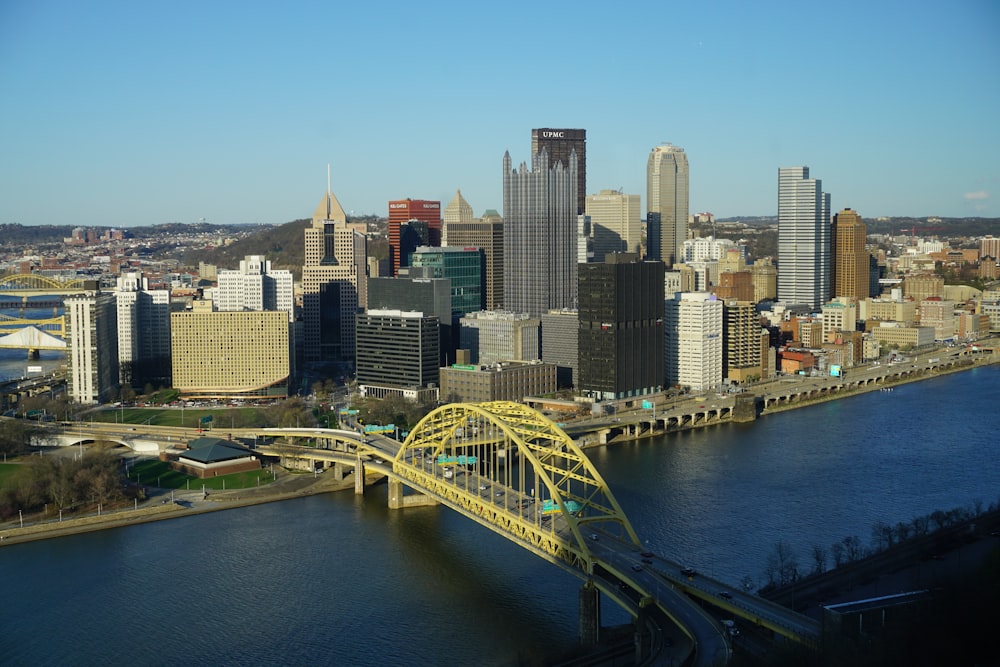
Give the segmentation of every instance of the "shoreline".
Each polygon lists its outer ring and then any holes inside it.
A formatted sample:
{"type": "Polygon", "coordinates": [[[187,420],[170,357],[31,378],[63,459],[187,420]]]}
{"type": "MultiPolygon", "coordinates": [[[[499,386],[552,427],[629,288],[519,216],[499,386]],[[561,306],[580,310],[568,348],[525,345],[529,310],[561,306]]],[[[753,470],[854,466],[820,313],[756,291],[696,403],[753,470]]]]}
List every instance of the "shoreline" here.
{"type": "MultiPolygon", "coordinates": [[[[990,354],[967,360],[968,363],[957,366],[950,364],[943,364],[925,369],[921,373],[902,376],[894,376],[884,382],[830,392],[781,404],[775,404],[759,411],[754,420],[740,423],[751,424],[766,416],[808,407],[904,385],[971,370],[1000,363],[1000,357],[990,354]]],[[[692,430],[733,423],[732,417],[728,417],[723,420],[705,422],[654,432],[646,431],[636,436],[620,435],[604,443],[597,442],[579,443],[582,450],[612,446],[692,430]]],[[[582,439],[583,434],[575,439],[582,439]]],[[[761,395],[754,398],[760,399],[761,395]]]]}
{"type": "MultiPolygon", "coordinates": [[[[193,499],[202,494],[185,493],[177,502],[164,501],[159,495],[138,509],[122,510],[98,516],[94,515],[60,521],[49,520],[20,528],[15,525],[0,529],[0,547],[177,518],[346,490],[354,488],[353,474],[335,482],[330,476],[312,477],[286,473],[285,477],[270,488],[238,489],[212,492],[211,499],[193,499]]],[[[758,413],[757,418],[884,389],[898,385],[908,384],[1000,363],[991,353],[970,361],[969,365],[931,368],[918,375],[904,376],[885,383],[840,391],[772,407],[758,413]]],[[[603,444],[597,443],[581,445],[581,449],[604,447],[675,433],[690,429],[732,423],[731,419],[723,421],[695,425],[663,432],[645,433],[637,437],[619,437],[603,444]]],[[[383,475],[371,475],[373,481],[383,475]]]]}
{"type": "MultiPolygon", "coordinates": [[[[160,500],[159,494],[154,501],[148,501],[146,506],[135,509],[116,510],[111,513],[62,520],[48,520],[21,528],[16,526],[0,529],[0,547],[129,526],[226,510],[346,490],[355,488],[353,474],[340,481],[331,481],[330,477],[299,479],[298,475],[286,474],[285,478],[277,483],[281,488],[260,488],[214,491],[208,500],[190,500],[195,494],[186,494],[173,502],[160,500]]],[[[373,481],[381,476],[372,475],[373,481]]]]}

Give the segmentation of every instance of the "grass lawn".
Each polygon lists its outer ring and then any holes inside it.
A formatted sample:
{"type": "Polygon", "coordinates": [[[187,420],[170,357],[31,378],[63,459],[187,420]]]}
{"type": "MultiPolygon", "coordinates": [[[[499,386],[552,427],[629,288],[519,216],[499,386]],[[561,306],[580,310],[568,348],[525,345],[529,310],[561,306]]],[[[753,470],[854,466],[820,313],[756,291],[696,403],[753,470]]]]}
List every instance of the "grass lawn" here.
{"type": "Polygon", "coordinates": [[[272,481],[272,476],[265,470],[250,471],[203,479],[188,475],[172,469],[164,462],[151,460],[137,463],[129,470],[129,479],[142,485],[179,490],[200,490],[203,485],[206,489],[217,490],[243,489],[266,485],[272,481]]]}
{"type": "Polygon", "coordinates": [[[14,476],[19,469],[24,469],[24,466],[10,463],[0,463],[0,488],[3,488],[8,479],[14,476]]]}
{"type": "Polygon", "coordinates": [[[219,429],[237,427],[241,424],[263,423],[263,420],[258,418],[258,414],[263,408],[246,407],[240,408],[191,409],[161,408],[111,408],[87,414],[97,421],[111,423],[147,424],[160,426],[183,427],[195,428],[199,426],[203,417],[212,416],[212,426],[219,429]]]}

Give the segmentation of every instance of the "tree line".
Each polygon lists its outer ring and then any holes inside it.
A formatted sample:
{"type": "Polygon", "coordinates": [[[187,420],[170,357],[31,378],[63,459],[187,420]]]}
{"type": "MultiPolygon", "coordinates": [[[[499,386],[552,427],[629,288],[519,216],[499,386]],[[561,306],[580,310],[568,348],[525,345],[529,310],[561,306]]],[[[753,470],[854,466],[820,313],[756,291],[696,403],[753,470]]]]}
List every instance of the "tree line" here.
{"type": "MultiPolygon", "coordinates": [[[[786,540],[779,540],[774,546],[767,559],[764,574],[766,581],[764,589],[791,584],[806,576],[816,575],[863,559],[891,548],[909,540],[920,538],[976,518],[984,514],[984,502],[976,499],[970,507],[947,510],[936,510],[928,514],[916,517],[909,521],[901,521],[893,525],[879,520],[872,524],[870,542],[866,545],[858,535],[847,536],[826,548],[815,544],[810,548],[807,564],[803,565],[794,547],[786,540]]],[[[746,576],[743,583],[748,590],[753,588],[753,580],[746,576]]],[[[1000,503],[992,503],[985,511],[993,512],[1000,509],[1000,503]]]]}
{"type": "Polygon", "coordinates": [[[6,480],[0,492],[0,518],[8,519],[22,511],[36,511],[50,504],[57,510],[71,509],[84,504],[102,504],[106,506],[125,499],[125,480],[120,459],[107,449],[92,449],[80,457],[45,456],[33,457],[19,466],[17,472],[6,480]]]}

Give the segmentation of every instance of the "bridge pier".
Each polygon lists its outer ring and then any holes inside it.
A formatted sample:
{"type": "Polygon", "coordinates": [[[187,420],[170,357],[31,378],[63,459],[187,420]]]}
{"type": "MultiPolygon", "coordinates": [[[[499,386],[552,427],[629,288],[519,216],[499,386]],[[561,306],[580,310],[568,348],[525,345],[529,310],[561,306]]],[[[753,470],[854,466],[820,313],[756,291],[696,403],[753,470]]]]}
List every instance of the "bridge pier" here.
{"type": "Polygon", "coordinates": [[[649,612],[648,607],[640,602],[638,615],[634,621],[635,630],[633,639],[635,652],[635,664],[642,664],[645,658],[649,656],[651,648],[651,638],[648,631],[649,612]]]}
{"type": "Polygon", "coordinates": [[[335,462],[328,470],[328,474],[333,474],[335,481],[342,481],[345,475],[344,468],[344,464],[335,462]]]}
{"type": "Polygon", "coordinates": [[[751,422],[756,420],[757,416],[757,399],[755,395],[751,394],[738,394],[734,401],[734,406],[731,413],[732,421],[739,423],[751,422]]]}
{"type": "Polygon", "coordinates": [[[356,461],[354,473],[355,475],[355,495],[364,495],[365,480],[364,463],[361,456],[358,454],[356,461]]]}
{"type": "Polygon", "coordinates": [[[388,478],[388,509],[399,509],[403,507],[403,487],[402,482],[397,479],[388,478]]]}
{"type": "Polygon", "coordinates": [[[588,580],[581,588],[579,592],[579,635],[580,643],[585,646],[595,646],[599,643],[600,620],[600,592],[594,584],[592,580],[588,580]]]}

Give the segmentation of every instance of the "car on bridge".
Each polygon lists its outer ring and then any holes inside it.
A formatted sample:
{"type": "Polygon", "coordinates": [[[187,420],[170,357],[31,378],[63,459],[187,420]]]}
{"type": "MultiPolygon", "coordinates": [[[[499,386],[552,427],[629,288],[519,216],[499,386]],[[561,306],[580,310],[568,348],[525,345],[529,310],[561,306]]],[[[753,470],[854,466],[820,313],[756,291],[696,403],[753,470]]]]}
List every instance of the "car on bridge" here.
{"type": "Polygon", "coordinates": [[[685,567],[680,571],[683,576],[690,577],[694,577],[697,573],[693,568],[689,567],[685,567]]]}

